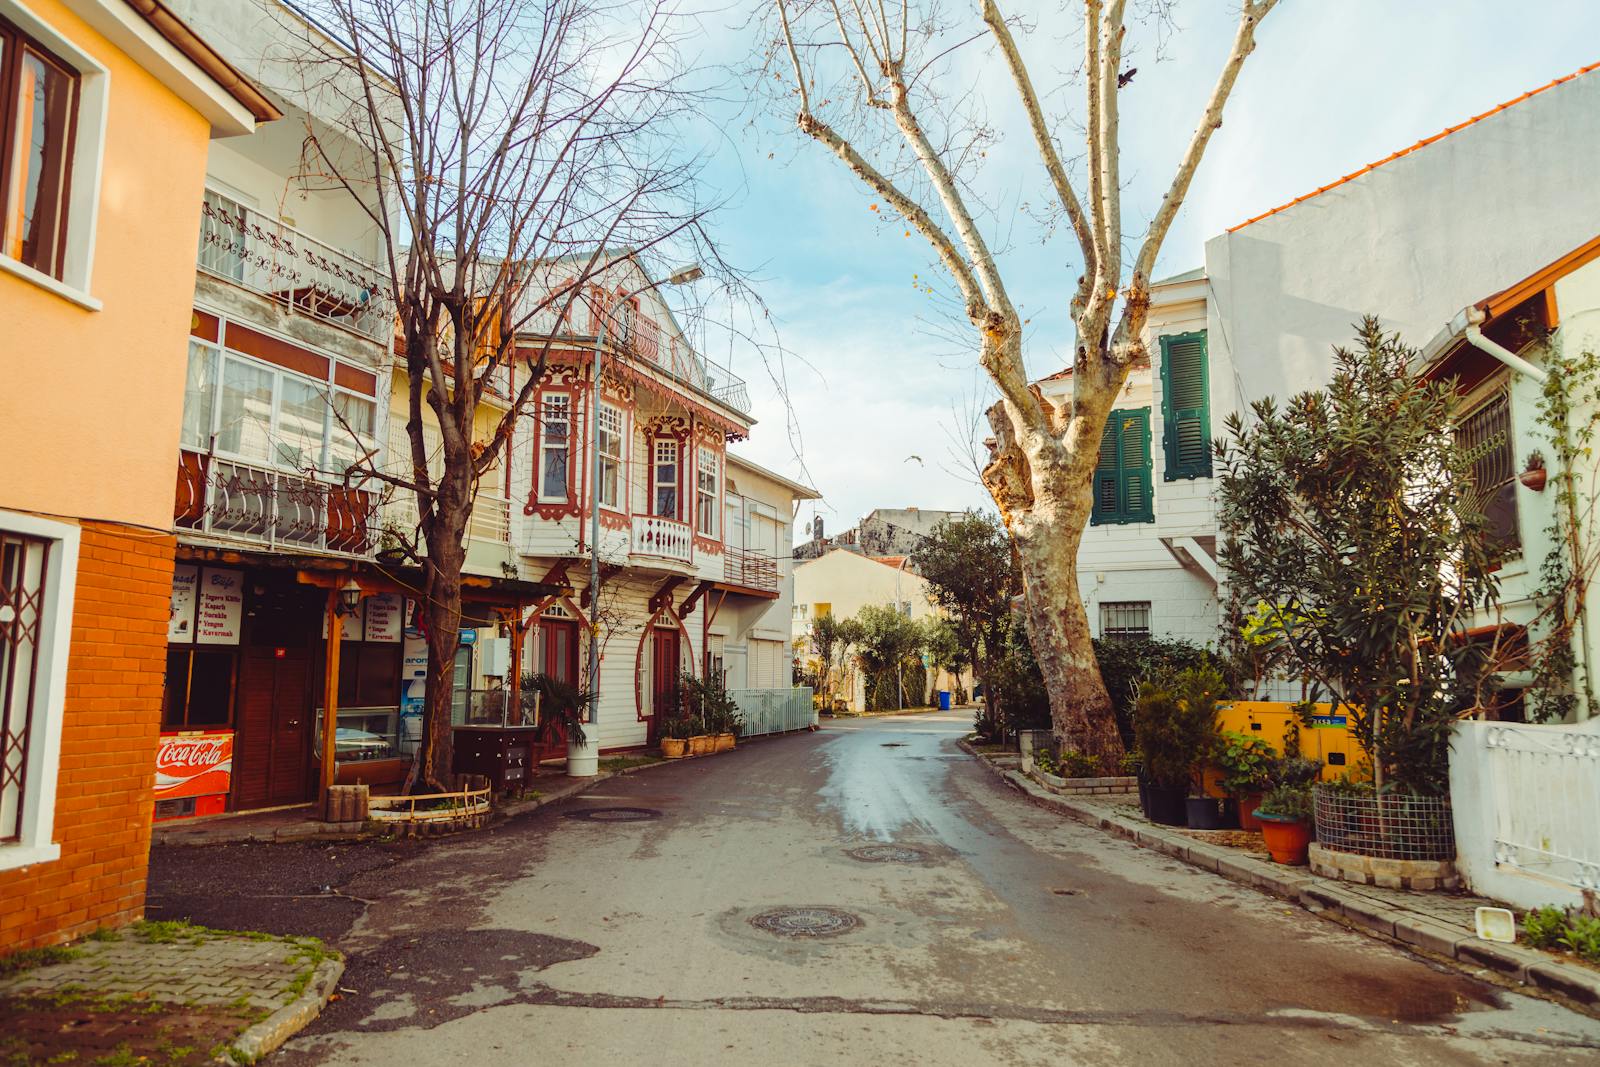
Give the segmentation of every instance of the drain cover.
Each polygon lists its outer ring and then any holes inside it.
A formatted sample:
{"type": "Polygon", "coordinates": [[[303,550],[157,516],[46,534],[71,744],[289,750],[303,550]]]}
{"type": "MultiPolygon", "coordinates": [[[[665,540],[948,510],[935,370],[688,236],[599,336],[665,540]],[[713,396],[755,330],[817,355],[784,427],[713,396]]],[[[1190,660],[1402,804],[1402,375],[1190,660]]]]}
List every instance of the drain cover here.
{"type": "Polygon", "coordinates": [[[881,747],[905,747],[905,743],[897,742],[888,742],[884,743],[881,743],[881,747]]]}
{"type": "Polygon", "coordinates": [[[633,807],[605,807],[583,809],[566,812],[565,817],[592,821],[615,822],[642,821],[660,818],[662,814],[659,810],[633,807]]]}
{"type": "Polygon", "coordinates": [[[822,906],[777,908],[759,914],[750,919],[750,923],[756,928],[781,937],[800,939],[826,938],[844,934],[861,925],[861,920],[853,914],[834,908],[822,906]]]}
{"type": "Polygon", "coordinates": [[[871,845],[849,850],[847,854],[858,861],[876,863],[899,863],[912,864],[925,862],[929,858],[927,852],[911,847],[886,844],[882,845],[871,845]]]}

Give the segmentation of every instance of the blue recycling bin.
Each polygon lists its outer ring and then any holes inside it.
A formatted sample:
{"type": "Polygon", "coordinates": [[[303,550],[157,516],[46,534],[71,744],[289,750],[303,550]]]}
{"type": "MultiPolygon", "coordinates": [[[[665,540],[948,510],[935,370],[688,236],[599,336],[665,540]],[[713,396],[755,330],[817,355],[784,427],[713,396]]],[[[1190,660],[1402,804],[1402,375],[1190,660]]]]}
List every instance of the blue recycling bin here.
{"type": "Polygon", "coordinates": [[[946,690],[941,690],[938,695],[939,701],[939,709],[946,711],[951,710],[952,705],[951,692],[946,690]]]}

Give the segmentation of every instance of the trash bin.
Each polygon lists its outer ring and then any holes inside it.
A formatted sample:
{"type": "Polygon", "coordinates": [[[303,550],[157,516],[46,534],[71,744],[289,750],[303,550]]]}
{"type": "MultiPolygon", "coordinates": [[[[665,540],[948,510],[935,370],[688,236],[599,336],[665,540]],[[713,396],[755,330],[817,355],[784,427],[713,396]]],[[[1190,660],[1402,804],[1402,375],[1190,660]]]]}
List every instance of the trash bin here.
{"type": "Polygon", "coordinates": [[[946,690],[940,690],[938,696],[940,710],[948,711],[952,708],[951,692],[946,690]]]}

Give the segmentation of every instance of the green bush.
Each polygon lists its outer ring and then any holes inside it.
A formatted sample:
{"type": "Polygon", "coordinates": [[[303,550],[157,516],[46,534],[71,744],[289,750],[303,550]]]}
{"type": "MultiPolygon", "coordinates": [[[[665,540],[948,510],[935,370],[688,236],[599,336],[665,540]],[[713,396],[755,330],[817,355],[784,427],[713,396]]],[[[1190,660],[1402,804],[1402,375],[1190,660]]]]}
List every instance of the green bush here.
{"type": "Polygon", "coordinates": [[[1095,639],[1093,644],[1102,677],[1111,699],[1116,720],[1125,748],[1134,745],[1134,713],[1142,683],[1172,676],[1182,670],[1208,666],[1223,669],[1223,661],[1204,647],[1184,640],[1144,638],[1095,639]]]}
{"type": "Polygon", "coordinates": [[[1061,765],[1064,772],[1062,776],[1068,778],[1080,778],[1099,777],[1102,773],[1100,756],[1083,753],[1073,750],[1068,750],[1061,753],[1061,765]]]}
{"type": "Polygon", "coordinates": [[[1589,962],[1600,963],[1600,918],[1577,916],[1567,923],[1566,932],[1557,940],[1560,945],[1589,962]]]}
{"type": "Polygon", "coordinates": [[[1277,759],[1277,751],[1271,744],[1251,734],[1237,731],[1224,731],[1220,736],[1215,759],[1223,773],[1222,786],[1231,794],[1262,792],[1274,785],[1273,772],[1277,759]]]}
{"type": "Polygon", "coordinates": [[[1257,810],[1258,815],[1270,815],[1310,822],[1313,816],[1313,805],[1311,792],[1308,786],[1279,785],[1267,792],[1257,810]]]}
{"type": "Polygon", "coordinates": [[[1223,677],[1215,668],[1207,666],[1182,670],[1166,681],[1146,681],[1140,686],[1134,721],[1136,747],[1141,755],[1144,774],[1150,783],[1167,788],[1188,787],[1199,764],[1210,756],[1215,748],[1217,707],[1224,691],[1223,677]]]}
{"type": "Polygon", "coordinates": [[[1566,915],[1561,909],[1547,906],[1530,911],[1524,916],[1523,925],[1524,940],[1529,946],[1539,948],[1556,948],[1566,930],[1566,915]]]}

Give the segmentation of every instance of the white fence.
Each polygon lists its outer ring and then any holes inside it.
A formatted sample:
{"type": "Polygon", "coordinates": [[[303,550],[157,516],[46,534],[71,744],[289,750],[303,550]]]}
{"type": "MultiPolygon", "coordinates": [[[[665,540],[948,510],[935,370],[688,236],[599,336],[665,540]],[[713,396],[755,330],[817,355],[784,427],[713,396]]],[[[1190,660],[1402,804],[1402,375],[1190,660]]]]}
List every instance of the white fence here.
{"type": "Polygon", "coordinates": [[[1583,890],[1600,891],[1600,720],[1577,725],[1532,725],[1484,722],[1459,723],[1452,744],[1450,775],[1458,843],[1458,865],[1474,890],[1526,907],[1579,902],[1583,890]]]}
{"type": "Polygon", "coordinates": [[[792,688],[730,690],[729,695],[738,706],[745,719],[744,736],[749,737],[807,729],[816,724],[811,687],[790,687],[792,688]]]}

